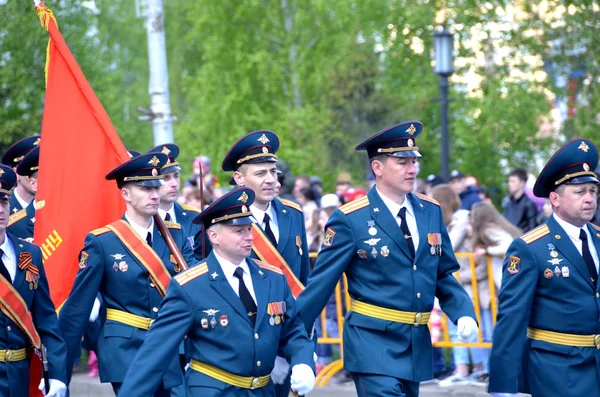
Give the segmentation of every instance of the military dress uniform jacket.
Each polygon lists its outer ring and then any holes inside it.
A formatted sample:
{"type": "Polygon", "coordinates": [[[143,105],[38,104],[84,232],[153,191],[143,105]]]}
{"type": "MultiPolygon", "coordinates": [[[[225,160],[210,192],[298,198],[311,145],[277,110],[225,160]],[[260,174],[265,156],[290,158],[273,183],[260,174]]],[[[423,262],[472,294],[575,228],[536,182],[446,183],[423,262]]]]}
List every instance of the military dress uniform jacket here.
{"type": "MultiPolygon", "coordinates": [[[[279,237],[276,249],[285,260],[296,277],[305,285],[307,281],[310,270],[310,262],[308,248],[306,238],[306,232],[303,214],[300,206],[294,202],[283,199],[276,198],[271,202],[276,212],[279,231],[279,237]]],[[[202,260],[201,253],[202,242],[200,240],[201,232],[196,235],[194,252],[197,260],[202,260]]],[[[205,236],[206,250],[205,255],[209,254],[212,248],[208,240],[205,236]]],[[[259,259],[253,249],[252,258],[259,259]]]]}
{"type": "Polygon", "coordinates": [[[42,204],[33,201],[25,208],[11,214],[10,216],[7,230],[16,237],[29,242],[33,242],[36,207],[38,207],[42,204]]]}
{"type": "MultiPolygon", "coordinates": [[[[303,363],[314,369],[313,352],[315,347],[308,337],[303,324],[297,317],[295,302],[285,278],[279,269],[260,261],[247,260],[257,301],[256,323],[253,327],[241,300],[228,282],[216,257],[211,253],[204,262],[172,279],[158,317],[130,368],[118,396],[131,397],[152,395],[168,365],[165,359],[172,356],[181,340],[187,335],[187,354],[191,359],[243,377],[260,377],[269,375],[273,368],[278,349],[282,348],[291,366],[303,363]],[[284,306],[283,321],[272,321],[275,317],[268,313],[275,306],[280,309],[284,306]]],[[[188,388],[188,396],[199,397],[226,396],[274,396],[273,382],[254,390],[235,387],[195,370],[193,365],[187,370],[185,383],[188,388]]]]}
{"type": "Polygon", "coordinates": [[[174,209],[176,218],[176,222],[181,225],[184,232],[186,238],[189,238],[190,244],[193,249],[194,240],[194,236],[199,232],[200,228],[198,224],[193,224],[192,221],[198,216],[201,211],[197,208],[192,206],[183,204],[183,205],[176,202],[174,205],[174,209]]]}
{"type": "MultiPolygon", "coordinates": [[[[88,234],[80,258],[79,269],[70,295],[60,311],[59,318],[60,331],[67,345],[67,368],[72,369],[74,361],[80,353],[78,348],[80,339],[88,326],[89,315],[98,291],[103,299],[103,326],[99,339],[97,353],[101,382],[123,382],[127,370],[137,351],[146,337],[149,331],[112,320],[106,320],[106,309],[115,309],[146,318],[155,319],[162,300],[161,296],[150,279],[148,271],[126,247],[114,233],[107,228],[100,228],[88,234]]],[[[153,234],[152,248],[160,258],[172,276],[176,274],[170,252],[155,223],[153,234]]],[[[170,232],[190,267],[196,265],[191,248],[180,226],[174,223],[168,223],[170,232]]],[[[165,388],[170,388],[182,383],[182,379],[177,354],[173,354],[169,359],[169,370],[165,374],[163,379],[165,388]]]]}
{"type": "MultiPolygon", "coordinates": [[[[459,270],[438,203],[423,195],[410,193],[406,196],[414,209],[420,241],[414,260],[410,259],[409,247],[396,220],[373,187],[366,196],[343,206],[333,212],[326,227],[326,237],[307,286],[297,299],[299,315],[309,330],[325,305],[344,271],[348,279],[348,289],[351,299],[383,308],[415,313],[432,312],[434,297],[438,297],[441,307],[454,323],[462,316],[475,317],[472,303],[467,294],[452,274],[459,270]],[[436,252],[428,242],[428,234],[435,236],[442,248],[436,252]]],[[[376,318],[377,314],[363,315],[352,310],[347,313],[343,335],[345,369],[351,372],[384,375],[417,382],[431,378],[433,374],[431,337],[427,326],[402,323],[376,318]]]]}
{"type": "MultiPolygon", "coordinates": [[[[546,223],[513,241],[507,252],[499,300],[498,314],[490,360],[490,372],[489,391],[512,393],[519,391],[529,393],[535,396],[572,396],[599,397],[600,390],[600,345],[593,346],[595,338],[591,337],[592,346],[583,347],[569,346],[572,342],[568,340],[563,344],[528,338],[528,328],[575,335],[600,335],[600,286],[594,287],[582,256],[564,230],[551,215],[546,223]]],[[[600,232],[589,222],[587,226],[597,251],[600,252],[600,232]]]]}
{"type": "Polygon", "coordinates": [[[14,194],[12,194],[9,199],[10,213],[13,214],[19,211],[24,208],[21,205],[21,204],[14,194]]]}
{"type": "MultiPolygon", "coordinates": [[[[42,254],[39,247],[18,239],[13,235],[7,234],[14,248],[17,260],[21,254],[31,253],[32,262],[39,270],[38,288],[30,289],[29,284],[26,280],[26,270],[17,269],[13,285],[20,295],[31,313],[34,325],[40,337],[42,344],[47,348],[49,371],[49,378],[66,382],[67,373],[65,364],[66,360],[66,353],[65,344],[59,333],[58,324],[54,305],[50,297],[48,283],[42,262],[42,254]]],[[[23,360],[11,362],[0,362],[0,396],[9,397],[29,396],[29,358],[23,360]]],[[[32,346],[25,333],[10,319],[2,312],[0,312],[0,349],[13,351],[32,346]]]]}

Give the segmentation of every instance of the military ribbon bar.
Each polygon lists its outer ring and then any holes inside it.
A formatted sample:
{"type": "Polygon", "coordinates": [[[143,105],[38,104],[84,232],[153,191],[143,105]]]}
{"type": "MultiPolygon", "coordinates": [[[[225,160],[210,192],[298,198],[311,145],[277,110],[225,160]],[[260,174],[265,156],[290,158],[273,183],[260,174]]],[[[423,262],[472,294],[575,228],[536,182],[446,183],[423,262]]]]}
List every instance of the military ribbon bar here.
{"type": "Polygon", "coordinates": [[[121,219],[107,226],[116,235],[126,248],[144,267],[148,272],[159,293],[164,298],[171,276],[161,259],[149,245],[143,240],[137,234],[126,221],[121,219]]]}
{"type": "Polygon", "coordinates": [[[253,224],[252,228],[252,232],[254,239],[252,247],[253,251],[260,260],[275,266],[281,270],[285,276],[293,296],[297,298],[300,293],[304,290],[304,286],[298,278],[294,274],[285,260],[273,245],[263,231],[257,224],[253,224]]]}

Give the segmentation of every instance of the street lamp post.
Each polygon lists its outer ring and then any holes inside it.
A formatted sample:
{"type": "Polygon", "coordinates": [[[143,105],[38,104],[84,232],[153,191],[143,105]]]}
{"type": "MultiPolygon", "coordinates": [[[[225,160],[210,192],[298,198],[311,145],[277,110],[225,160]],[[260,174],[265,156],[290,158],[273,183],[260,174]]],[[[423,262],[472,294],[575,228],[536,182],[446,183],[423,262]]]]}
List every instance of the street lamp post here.
{"type": "Polygon", "coordinates": [[[449,145],[448,122],[448,90],[449,86],[448,79],[453,72],[453,35],[444,28],[442,31],[439,31],[434,34],[435,58],[435,73],[440,76],[440,98],[441,120],[441,130],[442,134],[441,139],[441,173],[444,180],[448,181],[449,175],[449,145]]]}

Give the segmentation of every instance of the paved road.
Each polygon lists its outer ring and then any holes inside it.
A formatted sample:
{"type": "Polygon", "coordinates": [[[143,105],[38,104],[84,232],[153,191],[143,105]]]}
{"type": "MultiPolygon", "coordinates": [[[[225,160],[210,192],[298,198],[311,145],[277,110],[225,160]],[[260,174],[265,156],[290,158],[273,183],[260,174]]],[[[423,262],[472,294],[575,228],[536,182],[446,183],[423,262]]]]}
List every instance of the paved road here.
{"type": "MultiPolygon", "coordinates": [[[[70,397],[115,397],[109,384],[100,384],[97,377],[91,378],[84,374],[74,374],[70,389],[70,397]]],[[[421,388],[420,397],[489,397],[484,387],[465,386],[448,389],[441,388],[436,385],[423,385],[421,388]]],[[[357,397],[352,383],[339,385],[333,384],[315,389],[310,395],[310,397],[357,397]]]]}

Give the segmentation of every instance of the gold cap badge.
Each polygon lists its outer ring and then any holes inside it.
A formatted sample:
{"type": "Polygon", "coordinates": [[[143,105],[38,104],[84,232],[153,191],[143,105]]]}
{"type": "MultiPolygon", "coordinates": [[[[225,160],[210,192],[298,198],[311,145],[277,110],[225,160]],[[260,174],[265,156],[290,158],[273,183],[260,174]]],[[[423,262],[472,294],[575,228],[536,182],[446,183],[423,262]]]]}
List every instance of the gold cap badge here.
{"type": "Polygon", "coordinates": [[[162,150],[162,154],[163,152],[164,154],[169,155],[171,151],[172,150],[168,149],[165,145],[162,150]]]}
{"type": "Polygon", "coordinates": [[[154,157],[148,162],[148,164],[152,164],[155,168],[160,162],[160,161],[156,156],[152,156],[154,157]]]}
{"type": "Polygon", "coordinates": [[[412,136],[416,131],[416,129],[414,125],[412,123],[409,128],[406,131],[408,134],[412,136]]]}
{"type": "Polygon", "coordinates": [[[265,134],[261,134],[263,135],[257,140],[260,142],[264,145],[267,145],[265,144],[271,141],[266,137],[266,135],[265,134]]]}
{"type": "Polygon", "coordinates": [[[243,192],[238,199],[238,201],[240,201],[245,204],[247,201],[249,197],[248,196],[246,192],[243,192]]]}
{"type": "Polygon", "coordinates": [[[578,148],[579,149],[580,149],[587,153],[589,149],[589,146],[583,141],[582,141],[578,148]]]}

